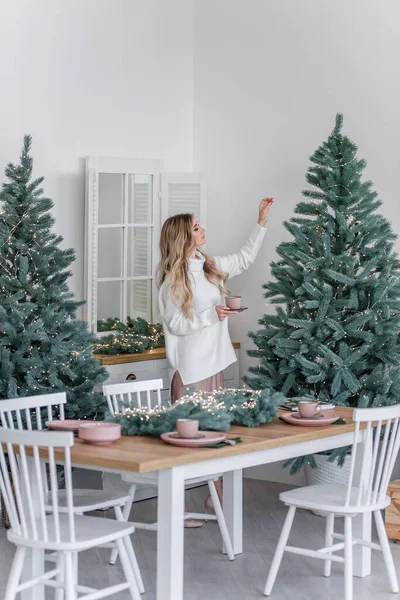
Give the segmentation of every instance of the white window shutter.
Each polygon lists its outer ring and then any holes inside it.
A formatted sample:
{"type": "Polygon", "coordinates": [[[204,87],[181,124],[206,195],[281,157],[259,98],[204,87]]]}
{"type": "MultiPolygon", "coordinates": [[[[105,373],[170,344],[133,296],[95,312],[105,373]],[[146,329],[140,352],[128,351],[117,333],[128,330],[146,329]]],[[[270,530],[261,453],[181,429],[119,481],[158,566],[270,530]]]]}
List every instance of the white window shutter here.
{"type": "Polygon", "coordinates": [[[207,199],[206,184],[204,179],[200,173],[161,173],[161,218],[162,224],[168,217],[182,213],[191,213],[202,226],[206,228],[207,208],[207,199]]]}
{"type": "MultiPolygon", "coordinates": [[[[133,262],[130,275],[141,276],[147,276],[151,275],[152,265],[152,230],[148,227],[137,227],[131,235],[133,235],[131,250],[133,262]]],[[[147,223],[151,221],[150,215],[152,200],[151,195],[152,191],[151,186],[147,183],[141,183],[135,182],[134,187],[134,208],[132,218],[133,223],[147,223]]]]}
{"type": "Polygon", "coordinates": [[[130,305],[128,308],[128,316],[135,318],[140,317],[148,321],[151,321],[152,299],[151,280],[137,280],[133,282],[130,282],[131,288],[130,292],[128,294],[128,301],[130,305]]]}
{"type": "MultiPolygon", "coordinates": [[[[130,275],[141,276],[148,276],[152,274],[152,228],[144,227],[136,227],[130,231],[131,239],[130,250],[131,256],[127,259],[132,261],[130,275]]],[[[136,318],[141,317],[151,322],[152,298],[151,280],[137,280],[129,283],[128,300],[128,316],[136,318]]],[[[151,212],[152,198],[152,189],[149,183],[134,182],[134,203],[132,221],[136,223],[148,223],[151,219],[149,216],[151,212]]]]}

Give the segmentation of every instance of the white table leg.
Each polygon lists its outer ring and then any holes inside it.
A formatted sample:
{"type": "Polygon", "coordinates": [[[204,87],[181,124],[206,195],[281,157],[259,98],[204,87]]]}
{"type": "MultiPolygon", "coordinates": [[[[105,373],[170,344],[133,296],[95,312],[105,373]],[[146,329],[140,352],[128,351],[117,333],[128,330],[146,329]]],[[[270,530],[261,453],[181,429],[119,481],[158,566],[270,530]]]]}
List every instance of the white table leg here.
{"type": "Polygon", "coordinates": [[[158,504],[157,555],[157,600],[183,600],[184,532],[184,467],[174,467],[159,471],[158,504]]]}
{"type": "MultiPolygon", "coordinates": [[[[44,550],[38,549],[28,549],[24,563],[22,578],[23,581],[35,578],[43,574],[45,570],[44,550]]],[[[39,515],[38,492],[36,488],[36,477],[34,477],[36,470],[33,458],[27,457],[28,471],[31,477],[30,483],[32,492],[32,498],[34,513],[39,515]]],[[[38,585],[28,589],[21,593],[21,600],[44,600],[45,596],[44,585],[38,585]]],[[[21,480],[22,494],[23,492],[23,483],[21,480]]]]}
{"type": "Polygon", "coordinates": [[[243,504],[242,469],[238,469],[223,474],[223,509],[233,549],[235,555],[243,553],[243,504]]]}
{"type": "MultiPolygon", "coordinates": [[[[360,545],[354,546],[353,565],[353,572],[356,577],[365,577],[371,575],[371,549],[360,545]]],[[[365,514],[361,514],[353,519],[353,537],[367,541],[371,541],[372,516],[370,512],[365,514]]],[[[361,470],[361,465],[357,463],[357,457],[360,461],[364,449],[364,445],[362,442],[357,450],[356,463],[356,469],[361,470]]],[[[372,462],[372,446],[369,444],[365,450],[367,453],[366,461],[372,462]]]]}

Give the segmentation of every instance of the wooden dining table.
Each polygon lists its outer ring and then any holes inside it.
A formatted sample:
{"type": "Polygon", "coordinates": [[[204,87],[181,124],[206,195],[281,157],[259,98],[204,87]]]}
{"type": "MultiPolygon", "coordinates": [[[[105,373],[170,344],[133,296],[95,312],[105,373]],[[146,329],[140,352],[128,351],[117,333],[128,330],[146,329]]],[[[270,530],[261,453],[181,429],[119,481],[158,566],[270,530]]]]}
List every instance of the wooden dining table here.
{"type": "MultiPolygon", "coordinates": [[[[351,418],[352,408],[337,408],[336,413],[345,419],[345,423],[314,427],[293,426],[278,419],[282,412],[270,423],[253,428],[233,426],[229,432],[229,437],[240,437],[242,442],[235,445],[218,448],[188,448],[169,445],[159,439],[146,436],[124,436],[110,446],[99,446],[82,443],[78,438],[72,450],[72,464],[78,467],[122,474],[135,472],[143,474],[158,475],[157,584],[157,600],[183,600],[184,540],[184,524],[183,520],[185,480],[193,478],[223,473],[223,507],[235,554],[242,554],[242,472],[244,468],[260,465],[346,446],[352,444],[355,426],[351,418]]],[[[354,549],[354,574],[361,577],[369,575],[371,566],[371,549],[358,545],[354,549]]],[[[355,537],[369,540],[371,535],[371,522],[369,513],[354,519],[355,537]]],[[[43,556],[33,551],[28,567],[31,574],[39,574],[44,567],[43,556]]],[[[34,590],[23,593],[24,600],[43,600],[43,591],[34,590]]]]}

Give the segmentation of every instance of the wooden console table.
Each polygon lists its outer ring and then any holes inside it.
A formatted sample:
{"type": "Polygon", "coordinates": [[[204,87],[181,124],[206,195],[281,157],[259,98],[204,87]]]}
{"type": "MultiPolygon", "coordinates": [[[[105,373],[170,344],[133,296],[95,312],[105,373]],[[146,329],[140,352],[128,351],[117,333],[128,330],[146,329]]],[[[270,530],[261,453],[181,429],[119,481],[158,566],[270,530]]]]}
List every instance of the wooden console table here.
{"type": "MultiPolygon", "coordinates": [[[[167,400],[168,392],[168,367],[166,356],[165,347],[160,347],[140,353],[111,355],[97,354],[93,354],[107,370],[109,374],[109,378],[108,383],[121,383],[127,380],[133,380],[142,381],[150,379],[163,379],[165,385],[165,389],[162,398],[167,400]]],[[[238,361],[225,369],[224,374],[224,387],[235,388],[240,387],[239,368],[239,352],[241,345],[237,342],[233,342],[233,346],[237,355],[238,361]]]]}

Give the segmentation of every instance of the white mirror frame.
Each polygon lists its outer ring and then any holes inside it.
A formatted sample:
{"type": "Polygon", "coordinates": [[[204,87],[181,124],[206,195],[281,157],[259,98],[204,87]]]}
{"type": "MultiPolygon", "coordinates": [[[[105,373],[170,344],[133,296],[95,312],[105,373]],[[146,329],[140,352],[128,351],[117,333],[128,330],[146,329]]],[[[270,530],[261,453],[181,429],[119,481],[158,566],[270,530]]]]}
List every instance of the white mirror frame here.
{"type": "Polygon", "coordinates": [[[84,274],[85,296],[86,301],[84,315],[92,331],[97,333],[97,299],[98,245],[98,229],[99,173],[153,175],[153,241],[152,272],[153,282],[152,304],[153,318],[156,313],[155,273],[158,262],[158,245],[154,241],[159,239],[161,220],[160,200],[161,196],[160,185],[160,175],[163,170],[163,160],[157,160],[102,157],[91,157],[86,158],[86,192],[85,215],[85,265],[84,274]]]}

